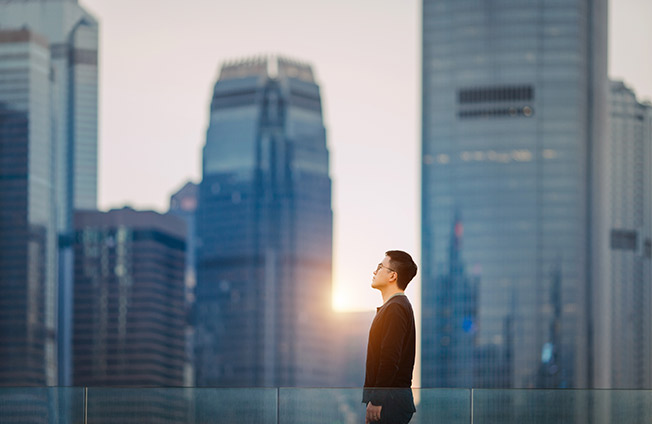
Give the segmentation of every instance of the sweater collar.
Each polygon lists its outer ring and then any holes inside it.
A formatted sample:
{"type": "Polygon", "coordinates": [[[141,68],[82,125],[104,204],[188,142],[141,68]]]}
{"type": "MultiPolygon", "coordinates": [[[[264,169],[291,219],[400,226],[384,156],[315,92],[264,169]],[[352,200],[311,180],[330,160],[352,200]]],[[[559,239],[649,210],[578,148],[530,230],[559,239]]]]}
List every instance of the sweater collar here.
{"type": "Polygon", "coordinates": [[[377,307],[377,311],[378,311],[385,306],[393,299],[399,296],[406,296],[404,292],[399,292],[392,295],[384,304],[379,307],[377,307]]]}

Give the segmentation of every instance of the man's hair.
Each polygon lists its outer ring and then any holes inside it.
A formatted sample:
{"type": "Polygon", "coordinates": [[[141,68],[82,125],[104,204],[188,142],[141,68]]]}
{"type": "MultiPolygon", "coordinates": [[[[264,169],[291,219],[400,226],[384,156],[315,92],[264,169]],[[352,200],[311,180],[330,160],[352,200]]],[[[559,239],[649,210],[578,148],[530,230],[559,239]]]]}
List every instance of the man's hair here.
{"type": "Polygon", "coordinates": [[[390,265],[397,273],[397,285],[401,290],[405,290],[410,281],[413,279],[417,272],[418,267],[409,254],[403,251],[397,250],[391,250],[384,253],[390,258],[390,265]]]}

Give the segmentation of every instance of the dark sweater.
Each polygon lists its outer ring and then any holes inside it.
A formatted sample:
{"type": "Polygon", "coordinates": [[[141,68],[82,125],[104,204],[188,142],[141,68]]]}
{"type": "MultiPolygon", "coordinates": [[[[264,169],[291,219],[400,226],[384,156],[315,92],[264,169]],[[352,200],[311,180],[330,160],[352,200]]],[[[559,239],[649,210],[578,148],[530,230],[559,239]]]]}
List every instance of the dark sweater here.
{"type": "MultiPolygon", "coordinates": [[[[370,402],[375,405],[384,405],[387,399],[391,396],[391,392],[386,390],[372,390],[368,388],[410,388],[415,360],[415,352],[416,336],[414,314],[408,298],[404,295],[395,295],[379,308],[371,326],[367,350],[366,369],[363,398],[363,403],[370,402]]],[[[412,403],[411,408],[415,408],[412,403]]]]}

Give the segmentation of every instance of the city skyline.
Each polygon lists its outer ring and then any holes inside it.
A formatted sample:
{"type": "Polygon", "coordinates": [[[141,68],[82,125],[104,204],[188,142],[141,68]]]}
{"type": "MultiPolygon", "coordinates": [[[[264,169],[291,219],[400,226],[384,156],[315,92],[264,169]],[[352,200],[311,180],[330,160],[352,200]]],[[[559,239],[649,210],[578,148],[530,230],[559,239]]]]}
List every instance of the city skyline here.
{"type": "MultiPolygon", "coordinates": [[[[442,288],[461,283],[467,303],[456,305],[453,314],[464,318],[461,339],[499,345],[495,340],[509,338],[518,325],[533,343],[520,346],[515,357],[522,364],[540,362],[539,376],[520,374],[510,385],[521,386],[529,381],[545,381],[544,386],[559,387],[587,380],[586,376],[558,378],[552,368],[570,369],[569,363],[581,364],[579,368],[598,370],[609,355],[600,352],[584,361],[585,352],[609,341],[609,337],[594,329],[598,343],[583,339],[590,315],[582,316],[577,312],[590,309],[576,293],[583,288],[580,281],[593,272],[602,289],[614,282],[601,274],[602,266],[586,265],[585,245],[593,243],[594,227],[588,214],[607,215],[605,204],[584,199],[586,181],[578,182],[575,173],[581,177],[588,175],[584,153],[595,145],[586,133],[597,133],[608,140],[609,134],[582,121],[598,115],[600,124],[608,119],[580,105],[589,104],[599,90],[587,95],[584,91],[588,85],[576,81],[593,82],[594,72],[600,82],[607,70],[599,60],[605,49],[572,50],[577,28],[584,28],[581,13],[597,4],[599,9],[609,0],[578,0],[576,8],[558,4],[538,8],[497,5],[470,18],[467,14],[460,14],[457,19],[436,18],[439,24],[445,24],[438,34],[437,51],[449,48],[440,40],[454,37],[446,25],[473,37],[491,27],[506,9],[516,27],[503,38],[521,48],[532,41],[512,36],[528,33],[532,39],[543,38],[535,52],[503,49],[504,59],[483,57],[491,48],[494,34],[481,40],[479,55],[466,57],[469,66],[458,65],[467,51],[455,50],[455,60],[447,62],[445,54],[436,53],[434,57],[426,56],[425,63],[433,68],[446,69],[452,62],[459,66],[454,78],[467,84],[446,86],[441,75],[424,83],[428,89],[437,86],[438,113],[445,109],[450,115],[433,113],[426,108],[429,117],[437,115],[430,125],[424,120],[424,126],[441,137],[422,151],[420,142],[419,107],[421,96],[419,69],[419,25],[412,26],[405,23],[420,20],[420,7],[404,8],[389,4],[378,7],[367,1],[351,6],[339,2],[308,7],[299,1],[287,0],[281,3],[289,8],[262,6],[255,9],[239,6],[225,14],[213,14],[212,3],[200,0],[183,15],[174,12],[173,2],[161,1],[158,9],[147,0],[142,2],[157,12],[152,20],[108,20],[119,25],[123,36],[133,42],[122,46],[118,61],[111,48],[111,65],[121,64],[128,72],[103,71],[102,44],[98,49],[98,23],[104,29],[103,15],[92,8],[86,17],[87,2],[75,0],[43,1],[46,7],[39,9],[34,3],[0,0],[7,10],[25,10],[18,13],[5,13],[0,19],[0,32],[9,34],[5,48],[5,68],[19,65],[35,71],[39,78],[22,84],[30,90],[21,91],[19,97],[30,98],[28,150],[29,172],[40,171],[40,178],[29,178],[30,184],[44,185],[40,192],[49,194],[38,197],[39,190],[28,189],[30,206],[25,214],[30,220],[35,212],[50,220],[46,245],[51,250],[59,246],[59,313],[58,334],[64,342],[59,344],[59,384],[65,386],[70,362],[65,340],[70,334],[69,312],[70,264],[73,234],[70,230],[72,208],[93,209],[96,205],[97,113],[98,69],[109,78],[127,76],[118,85],[100,83],[100,98],[107,94],[107,112],[100,104],[101,120],[106,118],[110,124],[102,123],[100,129],[116,136],[100,136],[100,149],[106,148],[116,156],[99,157],[101,167],[107,166],[105,188],[113,190],[114,196],[100,194],[100,209],[130,210],[127,206],[166,213],[170,195],[191,181],[200,183],[193,167],[193,156],[217,177],[202,189],[206,194],[203,208],[227,205],[226,219],[204,219],[204,229],[198,232],[200,244],[211,238],[213,252],[203,261],[213,268],[218,264],[228,264],[232,272],[225,275],[212,274],[204,276],[205,281],[220,281],[219,285],[199,294],[208,294],[215,289],[222,294],[231,290],[236,305],[241,297],[249,304],[271,287],[278,287],[292,280],[292,272],[285,269],[275,274],[286,244],[297,256],[303,255],[307,262],[301,265],[302,281],[312,281],[324,275],[311,274],[307,269],[319,268],[334,258],[333,301],[336,311],[370,310],[381,303],[380,295],[369,287],[371,272],[385,250],[395,248],[409,251],[420,265],[420,272],[408,291],[420,322],[420,280],[422,274],[434,275],[421,260],[421,221],[419,216],[421,195],[421,164],[468,170],[477,163],[476,174],[452,189],[440,183],[452,174],[440,174],[436,187],[424,185],[424,209],[435,204],[434,213],[424,220],[423,237],[424,252],[430,257],[429,244],[437,245],[437,259],[442,260],[441,251],[448,252],[448,272],[439,273],[435,279],[442,288]],[[238,261],[247,256],[238,251],[246,242],[254,246],[257,275],[251,281],[265,281],[265,288],[242,297],[240,290],[227,287],[248,272],[238,261]],[[210,68],[213,82],[220,64],[222,76],[238,80],[236,89],[223,85],[227,92],[222,99],[210,86],[205,91],[212,93],[213,105],[208,102],[198,107],[197,93],[210,68]],[[248,188],[240,179],[251,170],[251,151],[258,149],[259,170],[270,169],[270,180],[257,179],[252,198],[263,193],[241,216],[234,206],[248,202],[248,188]],[[17,46],[38,53],[35,57],[21,53],[24,63],[15,60],[13,38],[24,38],[20,30],[8,31],[3,26],[5,22],[18,23],[22,13],[39,24],[26,30],[28,44],[17,46]],[[240,91],[242,73],[263,72],[269,80],[269,87],[240,91]],[[475,332],[478,315],[478,305],[490,298],[490,331],[485,334],[475,332]],[[532,325],[515,323],[516,310],[539,306],[543,319],[532,325]],[[499,115],[512,117],[517,124],[506,137],[501,126],[491,119],[486,127],[468,122],[499,115]],[[544,20],[528,26],[522,22],[545,10],[553,12],[548,17],[560,19],[551,27],[545,26],[538,33],[533,27],[551,22],[544,20]],[[537,236],[535,244],[527,235],[532,225],[519,210],[533,207],[542,224],[535,223],[537,236]],[[55,29],[54,37],[50,33],[60,22],[44,18],[46,10],[58,10],[57,6],[76,13],[64,14],[65,26],[55,29]],[[251,102],[254,91],[261,102],[261,122],[254,120],[253,106],[244,117],[240,102],[251,102]],[[491,178],[495,178],[507,194],[520,194],[512,199],[511,207],[505,207],[507,196],[488,196],[491,178]],[[328,208],[329,225],[324,225],[323,190],[328,185],[328,203],[331,204],[331,180],[335,231],[331,232],[332,217],[328,208]],[[579,323],[576,329],[559,333],[561,310],[579,323]],[[499,163],[515,163],[521,172],[508,176],[495,166],[499,163]],[[214,140],[206,145],[203,158],[199,151],[193,151],[194,139],[198,133],[201,140],[214,140]],[[248,227],[233,224],[251,210],[255,210],[253,224],[248,227]],[[51,131],[50,146],[33,144],[33,133],[46,138],[51,131]],[[511,284],[512,311],[502,318],[496,319],[509,305],[506,287],[511,284]],[[320,26],[325,23],[343,25],[335,36],[320,26]],[[272,203],[269,223],[255,215],[272,203]],[[284,171],[279,173],[279,152],[293,152],[297,157],[287,153],[284,171]],[[449,207],[450,193],[441,193],[449,189],[464,208],[449,207]],[[475,290],[490,281],[499,290],[481,293],[475,290]],[[577,68],[594,59],[597,66],[584,74],[577,68]],[[488,141],[510,150],[497,152],[482,143],[488,141]],[[289,194],[296,180],[300,181],[302,195],[289,194]],[[307,230],[295,246],[292,241],[301,226],[307,230]],[[534,121],[543,135],[532,138],[531,126],[534,121]],[[49,157],[52,168],[35,166],[32,160],[47,162],[49,157]],[[458,25],[477,18],[488,25],[458,25]],[[51,205],[41,209],[31,206],[32,199],[51,205]],[[489,212],[483,219],[471,214],[488,207],[489,212]],[[458,117],[466,124],[447,133],[458,117]],[[224,148],[224,141],[239,140],[233,149],[224,148]],[[471,150],[449,143],[457,137],[471,150]],[[262,236],[248,237],[258,225],[262,230],[262,236]],[[510,216],[507,227],[497,231],[504,223],[495,220],[510,216]],[[525,286],[536,280],[536,296],[525,286]],[[411,30],[418,31],[414,46],[409,39],[411,30]],[[296,86],[283,80],[289,75],[296,79],[296,86]],[[35,81],[34,87],[47,88],[47,96],[31,87],[35,81]],[[565,344],[562,351],[566,356],[564,364],[557,344],[565,344]],[[255,133],[258,138],[254,144],[245,136],[255,133]],[[531,277],[532,269],[524,269],[534,264],[537,277],[531,277]],[[282,173],[285,179],[280,186],[275,186],[282,173]],[[137,32],[129,38],[130,23],[137,32]],[[284,219],[293,224],[286,227],[279,225],[284,219]],[[177,19],[176,25],[166,25],[172,17],[177,19]],[[486,239],[478,245],[478,231],[486,239]],[[41,113],[33,115],[31,108],[35,105],[41,113]],[[259,237],[273,241],[265,246],[259,237]],[[577,25],[569,24],[569,19],[579,19],[577,25]],[[288,106],[287,119],[280,110],[288,106]],[[533,149],[527,144],[535,140],[537,148],[533,149]],[[293,145],[305,135],[305,143],[293,145]],[[57,43],[62,32],[66,42],[57,43]],[[534,168],[529,165],[533,159],[539,164],[534,168]],[[509,108],[487,107],[502,106],[510,101],[509,108]],[[51,116],[42,113],[47,105],[51,116]],[[231,109],[234,98],[238,110],[231,109]],[[294,208],[293,201],[304,204],[294,208]],[[159,57],[165,57],[168,61],[158,62],[159,57]],[[501,277],[510,274],[507,283],[501,277]],[[319,123],[314,117],[319,109],[319,123]],[[554,159],[567,160],[562,165],[554,159]],[[32,127],[35,117],[41,120],[32,127]],[[162,205],[158,198],[164,192],[162,205]],[[441,233],[430,233],[434,227],[441,233]],[[410,77],[411,73],[417,73],[415,80],[410,77]],[[336,244],[331,248],[331,235],[336,244]],[[575,347],[579,353],[569,354],[575,347]],[[37,8],[40,14],[30,15],[37,8]],[[554,86],[561,81],[563,88],[554,86]],[[522,178],[507,180],[515,175],[522,178]],[[572,199],[570,193],[580,194],[572,199]],[[333,164],[329,164],[329,150],[333,164]],[[362,26],[363,17],[369,18],[362,26]],[[156,32],[160,26],[165,32],[156,32]],[[302,210],[298,217],[292,214],[302,210]],[[263,160],[267,152],[269,161],[263,160]]],[[[618,9],[609,16],[609,33],[614,34],[613,20],[622,23],[620,34],[631,41],[614,51],[613,36],[610,40],[611,63],[623,64],[632,59],[638,60],[639,67],[630,67],[625,73],[610,68],[609,76],[617,85],[622,80],[642,102],[649,101],[652,81],[637,71],[651,69],[649,56],[638,58],[634,53],[645,49],[630,40],[649,40],[638,21],[652,15],[652,5],[643,6],[641,1],[641,9],[620,21],[618,9]],[[613,59],[628,52],[629,56],[613,59]]],[[[621,227],[620,221],[615,221],[611,234],[611,249],[637,250],[649,249],[649,237],[639,246],[632,242],[632,223],[621,227]]],[[[25,118],[11,112],[0,117],[5,129],[20,128],[19,134],[26,133],[25,118]]],[[[16,80],[6,79],[2,88],[10,102],[15,101],[10,93],[19,92],[16,80]]],[[[33,252],[43,253],[36,246],[43,235],[40,228],[33,227],[28,240],[34,247],[33,252]]],[[[470,7],[451,1],[449,10],[444,0],[436,2],[438,12],[470,7]]],[[[298,291],[289,290],[289,297],[301,299],[300,291],[310,287],[330,288],[330,271],[327,285],[302,285],[298,291]]],[[[57,298],[54,284],[46,283],[42,297],[52,300],[57,298]]],[[[42,310],[53,325],[56,317],[53,301],[42,310]]],[[[56,261],[39,259],[33,255],[27,262],[51,267],[56,261]]],[[[277,330],[267,335],[265,342],[277,342],[285,349],[277,330]]],[[[591,29],[580,40],[600,39],[591,29]]],[[[507,375],[513,370],[499,367],[488,371],[507,375]]],[[[267,311],[263,320],[267,326],[276,326],[267,311]]],[[[267,375],[263,384],[283,385],[267,375]]],[[[603,318],[595,316],[595,328],[604,325],[603,318]]],[[[479,353],[489,357],[500,352],[486,350],[479,353]]],[[[415,373],[415,385],[420,385],[418,364],[415,373]]],[[[599,108],[607,109],[608,101],[597,102],[599,108]]],[[[642,307],[645,297],[638,297],[636,307],[642,307]]],[[[49,359],[48,368],[55,371],[54,359],[49,359]]],[[[130,10],[137,16],[142,3],[130,10]]],[[[438,325],[446,329],[450,325],[443,319],[438,325]]],[[[469,356],[472,351],[461,349],[458,353],[469,356]]],[[[597,193],[596,197],[609,197],[606,191],[597,193]]],[[[9,161],[12,167],[26,158],[9,161]]],[[[56,270],[43,281],[53,281],[56,270]]],[[[100,40],[110,38],[100,30],[100,40]]],[[[649,216],[649,198],[644,206],[649,216]]],[[[57,333],[54,329],[47,334],[52,338],[57,333]]],[[[630,200],[614,200],[613,203],[626,203],[630,200]]],[[[48,381],[57,377],[51,370],[48,381]]],[[[627,178],[618,177],[620,182],[629,183],[627,178]]],[[[528,312],[518,312],[532,320],[528,312]]],[[[628,319],[625,313],[620,319],[626,323],[628,319]]],[[[448,305],[451,299],[438,299],[448,305]]],[[[39,296],[30,296],[29,300],[39,300],[39,296]]],[[[330,333],[322,330],[305,333],[330,333]]],[[[623,154],[623,163],[631,160],[623,154]]],[[[642,188],[649,194],[649,185],[642,188]]],[[[3,143],[13,139],[5,136],[3,143]]],[[[41,269],[34,265],[29,271],[41,269]]],[[[607,250],[607,244],[597,248],[607,250]]],[[[194,279],[192,272],[187,283],[194,279]]],[[[12,75],[18,71],[10,69],[12,75]]]]}
{"type": "MultiPolygon", "coordinates": [[[[343,309],[371,309],[380,303],[380,295],[369,287],[372,268],[389,248],[404,248],[420,261],[419,232],[419,28],[419,2],[376,5],[369,13],[370,1],[348,5],[341,1],[312,5],[286,0],[275,7],[259,5],[258,13],[251,13],[252,2],[230,8],[229,16],[219,12],[208,2],[192,2],[180,17],[172,2],[156,2],[156,19],[143,21],[138,13],[123,14],[126,2],[81,1],[98,17],[102,26],[100,66],[100,208],[108,209],[126,204],[165,212],[170,194],[182,187],[188,179],[199,182],[201,147],[208,125],[207,96],[221,60],[266,52],[286,54],[306,60],[317,69],[317,79],[323,89],[325,122],[332,158],[334,225],[334,289],[343,309]],[[390,203],[379,212],[377,200],[390,190],[395,203],[406,206],[392,209],[390,203]],[[329,22],[339,25],[337,37],[326,32],[329,22]],[[397,171],[384,176],[388,159],[397,171]],[[277,24],[288,31],[273,31],[277,24]],[[403,146],[394,140],[405,140],[403,146]]],[[[652,30],[643,25],[652,15],[652,5],[633,0],[610,4],[610,78],[623,79],[643,99],[652,98],[652,81],[645,76],[652,73],[652,57],[636,58],[646,39],[652,38],[652,30]]],[[[407,293],[417,301],[419,294],[419,274],[407,293]]],[[[155,10],[151,2],[143,2],[129,9],[155,10]]]]}

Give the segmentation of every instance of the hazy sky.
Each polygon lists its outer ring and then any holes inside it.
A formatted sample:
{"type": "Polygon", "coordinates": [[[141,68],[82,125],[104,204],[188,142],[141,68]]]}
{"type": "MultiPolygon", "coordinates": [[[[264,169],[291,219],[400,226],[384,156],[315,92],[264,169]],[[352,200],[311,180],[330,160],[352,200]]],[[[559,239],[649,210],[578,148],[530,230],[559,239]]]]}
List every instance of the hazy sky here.
{"type": "MultiPolygon", "coordinates": [[[[241,0],[236,2],[213,0],[79,0],[100,20],[100,175],[99,200],[102,210],[127,204],[140,209],[167,210],[169,196],[190,179],[199,181],[201,173],[201,152],[208,123],[211,93],[222,61],[262,54],[279,54],[311,63],[321,88],[331,161],[334,219],[334,283],[338,305],[347,309],[367,309],[381,304],[380,295],[369,287],[372,271],[387,249],[407,249],[419,263],[420,185],[420,1],[408,0],[241,0]]],[[[652,0],[619,0],[610,2],[610,74],[626,81],[642,97],[652,98],[652,58],[647,44],[652,38],[652,0]]],[[[419,280],[407,290],[419,308],[419,280]]]]}

